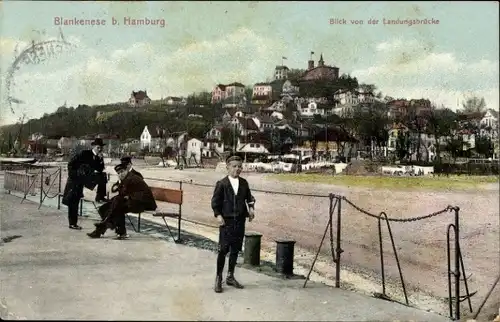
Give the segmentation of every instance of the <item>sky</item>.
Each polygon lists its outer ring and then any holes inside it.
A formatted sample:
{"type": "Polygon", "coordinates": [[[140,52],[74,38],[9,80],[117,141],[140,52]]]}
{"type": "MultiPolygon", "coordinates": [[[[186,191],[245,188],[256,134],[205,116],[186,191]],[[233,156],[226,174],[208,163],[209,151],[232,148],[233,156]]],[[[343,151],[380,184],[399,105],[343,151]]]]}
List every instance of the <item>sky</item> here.
{"type": "Polygon", "coordinates": [[[427,98],[436,104],[456,109],[466,97],[473,95],[484,97],[489,108],[499,110],[499,11],[497,2],[265,2],[254,1],[244,2],[191,1],[187,2],[127,2],[1,1],[0,9],[1,124],[15,123],[24,113],[29,118],[37,118],[62,106],[95,105],[128,101],[132,91],[145,90],[153,100],[169,96],[184,96],[197,91],[210,90],[218,83],[240,82],[251,86],[272,77],[275,66],[283,62],[290,68],[306,68],[311,50],[316,64],[321,52],[326,65],[339,66],[340,72],[356,76],[360,83],[375,84],[382,93],[397,98],[427,98]],[[20,63],[13,74],[11,88],[6,88],[7,74],[15,59],[31,42],[58,39],[60,31],[72,46],[38,64],[20,63]],[[105,26],[62,26],[54,24],[57,17],[64,19],[94,19],[107,21],[105,26]],[[383,19],[439,19],[439,24],[404,25],[384,24],[383,19]],[[135,19],[164,19],[165,26],[124,26],[124,17],[135,19]],[[12,103],[13,113],[6,103],[9,96],[21,100],[22,104],[12,103]],[[330,19],[346,19],[346,25],[330,24],[330,19]],[[352,24],[350,20],[362,20],[365,24],[352,24]],[[368,24],[370,19],[377,19],[379,24],[368,24]],[[113,17],[120,24],[112,26],[113,17]]]}

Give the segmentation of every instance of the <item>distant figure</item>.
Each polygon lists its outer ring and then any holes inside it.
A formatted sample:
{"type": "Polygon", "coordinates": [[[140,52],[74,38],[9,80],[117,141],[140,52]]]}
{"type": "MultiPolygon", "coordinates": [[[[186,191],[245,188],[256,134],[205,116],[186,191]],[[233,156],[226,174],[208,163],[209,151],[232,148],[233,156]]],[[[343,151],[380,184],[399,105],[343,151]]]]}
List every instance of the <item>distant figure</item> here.
{"type": "Polygon", "coordinates": [[[254,210],[255,200],[252,194],[247,181],[239,176],[242,170],[242,159],[237,156],[231,156],[226,160],[227,176],[217,182],[214,191],[211,202],[211,206],[215,217],[219,219],[219,241],[214,291],[217,293],[222,293],[222,274],[224,269],[226,256],[229,252],[229,257],[228,274],[226,280],[226,284],[240,289],[244,287],[235,279],[234,275],[238,254],[241,251],[245,232],[245,224],[247,216],[250,222],[255,218],[254,210]]]}
{"type": "Polygon", "coordinates": [[[125,215],[130,212],[135,213],[139,213],[150,210],[156,210],[157,206],[154,197],[150,188],[141,177],[128,170],[127,164],[118,164],[115,168],[120,180],[118,188],[118,195],[113,197],[110,201],[101,206],[98,210],[101,218],[105,218],[99,223],[95,224],[96,228],[93,232],[86,234],[92,238],[99,238],[105,233],[108,228],[115,229],[119,239],[123,239],[127,238],[125,222],[125,215]]]}
{"type": "Polygon", "coordinates": [[[92,191],[97,184],[97,189],[96,202],[105,201],[107,177],[104,171],[104,162],[102,154],[102,149],[104,144],[101,138],[96,138],[91,144],[92,150],[83,150],[72,157],[68,164],[68,177],[63,195],[62,203],[68,207],[68,213],[69,229],[81,230],[83,228],[78,225],[78,208],[80,200],[83,196],[83,190],[85,186],[92,191]]]}

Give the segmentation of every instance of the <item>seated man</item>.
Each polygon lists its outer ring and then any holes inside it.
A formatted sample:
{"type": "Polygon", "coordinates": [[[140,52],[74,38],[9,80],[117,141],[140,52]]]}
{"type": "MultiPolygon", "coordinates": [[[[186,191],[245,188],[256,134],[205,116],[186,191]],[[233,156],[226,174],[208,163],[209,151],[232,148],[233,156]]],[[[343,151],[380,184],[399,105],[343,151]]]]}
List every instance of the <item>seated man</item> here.
{"type": "Polygon", "coordinates": [[[108,228],[115,228],[119,239],[127,238],[125,223],[125,215],[130,212],[134,213],[138,213],[149,210],[155,210],[157,207],[154,197],[149,187],[142,178],[127,170],[126,164],[120,164],[114,167],[120,180],[118,188],[118,195],[114,197],[107,203],[103,205],[99,208],[99,212],[103,220],[99,223],[95,224],[96,228],[93,232],[86,234],[92,238],[99,238],[105,233],[108,228]]]}

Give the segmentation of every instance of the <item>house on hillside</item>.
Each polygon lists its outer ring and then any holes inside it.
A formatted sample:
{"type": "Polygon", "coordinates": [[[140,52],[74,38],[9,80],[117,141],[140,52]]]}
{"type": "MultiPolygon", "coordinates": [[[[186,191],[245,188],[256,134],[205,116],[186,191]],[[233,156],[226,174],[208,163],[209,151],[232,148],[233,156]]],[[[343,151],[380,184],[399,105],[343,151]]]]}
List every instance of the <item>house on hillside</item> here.
{"type": "Polygon", "coordinates": [[[33,133],[29,136],[29,140],[32,141],[38,141],[44,139],[44,135],[42,133],[36,132],[37,133],[33,133]]]}
{"type": "Polygon", "coordinates": [[[132,91],[131,95],[128,102],[131,107],[140,107],[145,106],[151,104],[151,100],[148,96],[146,91],[137,91],[139,92],[132,91]]]}
{"type": "Polygon", "coordinates": [[[261,143],[240,143],[237,149],[237,152],[243,153],[256,154],[269,154],[269,150],[261,143]]]}
{"type": "Polygon", "coordinates": [[[187,99],[185,98],[170,96],[169,96],[165,98],[165,104],[169,106],[183,106],[187,105],[187,99]]]}
{"type": "Polygon", "coordinates": [[[217,139],[213,138],[206,138],[204,141],[204,145],[202,151],[202,153],[203,157],[210,158],[217,157],[221,157],[224,152],[224,143],[217,139]]]}
{"type": "Polygon", "coordinates": [[[492,139],[498,139],[499,125],[499,112],[495,110],[491,109],[488,109],[481,119],[480,122],[480,129],[481,127],[480,133],[482,136],[486,136],[491,138],[492,139]]]}
{"type": "Polygon", "coordinates": [[[321,54],[320,58],[318,62],[318,66],[314,67],[314,60],[309,60],[307,69],[301,79],[304,81],[323,80],[327,80],[334,81],[339,78],[339,67],[325,65],[322,54],[321,54]]]}
{"type": "Polygon", "coordinates": [[[244,136],[245,136],[251,133],[255,133],[260,132],[258,125],[255,123],[254,119],[250,118],[237,117],[233,117],[233,118],[230,123],[232,127],[234,127],[239,134],[239,135],[244,136]]]}
{"type": "Polygon", "coordinates": [[[220,102],[229,97],[237,97],[237,98],[241,97],[245,95],[245,86],[239,82],[235,82],[227,85],[221,84],[217,84],[213,90],[212,93],[212,97],[211,101],[212,103],[216,103],[220,102]]]}

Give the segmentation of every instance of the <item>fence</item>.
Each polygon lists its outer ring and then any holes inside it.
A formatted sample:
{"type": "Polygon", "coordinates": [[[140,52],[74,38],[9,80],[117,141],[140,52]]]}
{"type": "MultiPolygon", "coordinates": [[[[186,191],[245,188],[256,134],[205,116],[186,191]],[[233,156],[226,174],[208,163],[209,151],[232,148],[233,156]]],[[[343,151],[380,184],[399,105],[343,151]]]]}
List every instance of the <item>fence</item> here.
{"type": "Polygon", "coordinates": [[[21,168],[21,170],[6,170],[4,176],[4,189],[7,193],[18,192],[22,193],[23,195],[21,203],[27,199],[28,195],[35,196],[39,196],[39,209],[46,199],[58,198],[58,207],[60,207],[58,195],[61,193],[62,167],[46,166],[38,166],[34,165],[20,164],[17,168],[21,168]]]}
{"type": "MultiPolygon", "coordinates": [[[[460,302],[467,300],[471,311],[470,297],[476,293],[469,293],[467,285],[464,297],[460,293],[461,276],[467,284],[464,264],[459,244],[460,238],[459,208],[450,206],[433,213],[422,216],[409,218],[390,218],[384,213],[374,214],[360,207],[353,201],[344,196],[332,194],[310,194],[252,189],[257,201],[258,220],[252,223],[252,229],[258,230],[268,239],[290,238],[297,241],[299,247],[316,251],[316,256],[311,266],[312,270],[321,251],[326,235],[330,233],[330,248],[328,252],[332,257],[335,264],[335,287],[341,287],[341,263],[347,263],[353,266],[364,267],[379,273],[381,277],[381,293],[374,294],[380,298],[391,299],[386,290],[386,278],[393,276],[398,278],[404,295],[405,304],[409,305],[408,294],[406,285],[408,276],[404,276],[404,271],[411,263],[408,258],[415,260],[416,247],[406,240],[411,233],[407,223],[426,221],[430,222],[447,214],[454,213],[454,222],[448,226],[446,242],[447,250],[448,270],[445,271],[444,258],[439,258],[441,272],[447,275],[448,297],[451,319],[460,319],[460,302]],[[384,248],[384,243],[390,243],[396,265],[387,264],[387,252],[384,248]],[[367,218],[374,220],[370,222],[377,224],[376,234],[372,234],[367,218]],[[396,237],[402,234],[406,237],[398,240],[403,247],[396,247],[396,237]],[[399,228],[399,234],[395,233],[394,225],[402,224],[407,228],[399,228]],[[325,209],[330,209],[325,219],[325,209]],[[385,225],[387,234],[382,233],[385,225]],[[454,241],[450,232],[454,232],[454,241]],[[334,222],[337,229],[334,233],[334,222]],[[266,216],[258,214],[266,212],[266,216]],[[405,247],[405,243],[412,245],[405,247]]],[[[144,178],[150,186],[165,187],[172,185],[178,186],[179,182],[183,182],[184,195],[183,220],[194,223],[217,228],[212,222],[213,218],[209,207],[214,185],[182,180],[173,180],[154,178],[144,178]]],[[[48,168],[31,166],[25,173],[21,171],[6,171],[5,180],[5,190],[19,190],[24,193],[23,201],[30,192],[40,194],[40,207],[46,198],[55,198],[61,191],[61,167],[51,173],[48,168]]],[[[428,273],[422,265],[420,274],[410,274],[409,281],[414,285],[428,273]]],[[[416,241],[424,238],[420,228],[415,235],[416,241]]],[[[435,279],[429,278],[430,283],[435,283],[435,279]]],[[[441,236],[445,235],[444,225],[441,236]]],[[[447,289],[443,282],[442,289],[447,289]]],[[[158,205],[163,208],[168,205],[158,205]]]]}

